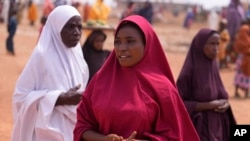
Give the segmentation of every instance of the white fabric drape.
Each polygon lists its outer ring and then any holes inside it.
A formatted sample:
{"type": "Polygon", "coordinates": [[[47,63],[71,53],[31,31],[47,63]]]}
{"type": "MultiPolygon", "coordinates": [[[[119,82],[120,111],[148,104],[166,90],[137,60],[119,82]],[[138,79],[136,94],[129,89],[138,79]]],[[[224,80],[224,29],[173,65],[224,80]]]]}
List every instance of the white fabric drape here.
{"type": "Polygon", "coordinates": [[[89,75],[88,67],[83,57],[80,42],[74,48],[68,48],[63,44],[60,33],[63,27],[71,17],[76,16],[74,15],[80,16],[79,12],[71,6],[67,5],[59,6],[53,10],[49,16],[46,24],[44,27],[38,42],[30,58],[17,82],[13,97],[13,106],[14,124],[12,136],[12,141],[71,141],[73,138],[73,131],[76,120],[76,106],[55,106],[56,101],[61,92],[65,92],[71,88],[81,84],[81,87],[79,91],[84,91],[86,86],[89,75]]]}

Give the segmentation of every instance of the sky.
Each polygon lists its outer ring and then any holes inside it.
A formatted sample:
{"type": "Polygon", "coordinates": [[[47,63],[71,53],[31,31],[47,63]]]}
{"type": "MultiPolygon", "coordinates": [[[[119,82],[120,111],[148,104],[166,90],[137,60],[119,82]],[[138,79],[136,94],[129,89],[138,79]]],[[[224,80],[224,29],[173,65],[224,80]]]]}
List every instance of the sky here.
{"type": "MultiPolygon", "coordinates": [[[[161,2],[159,1],[167,2],[171,1],[175,3],[187,3],[192,4],[197,3],[195,4],[200,4],[206,9],[210,9],[214,7],[216,7],[227,6],[231,0],[153,0],[151,1],[156,1],[161,2]]],[[[105,3],[111,6],[115,6],[116,4],[115,5],[116,1],[115,3],[116,0],[104,0],[105,3]]],[[[77,1],[84,2],[89,1],[91,3],[95,2],[95,0],[74,0],[77,1]]],[[[250,4],[250,0],[240,0],[243,2],[249,2],[250,4]]],[[[39,3],[40,2],[45,0],[34,0],[34,1],[39,3]]],[[[144,0],[137,0],[140,1],[146,1],[144,0]]]]}

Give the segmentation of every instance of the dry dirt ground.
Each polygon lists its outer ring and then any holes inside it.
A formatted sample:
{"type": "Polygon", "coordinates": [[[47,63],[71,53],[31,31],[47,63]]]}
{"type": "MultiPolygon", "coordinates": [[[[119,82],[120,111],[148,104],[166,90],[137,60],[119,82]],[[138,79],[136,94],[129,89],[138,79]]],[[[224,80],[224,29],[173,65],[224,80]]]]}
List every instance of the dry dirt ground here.
{"type": "MultiPolygon", "coordinates": [[[[12,119],[12,95],[15,83],[33,50],[36,44],[38,36],[38,30],[39,24],[38,20],[35,27],[30,27],[27,20],[26,16],[24,15],[23,21],[18,27],[16,35],[14,39],[15,45],[16,56],[11,56],[6,53],[5,45],[5,41],[7,36],[5,24],[0,24],[0,91],[0,105],[1,109],[0,118],[0,141],[6,141],[10,140],[11,132],[13,124],[12,119]]],[[[184,61],[188,47],[192,39],[195,34],[201,27],[205,27],[207,24],[194,24],[191,30],[188,31],[183,29],[181,26],[182,24],[183,16],[176,18],[169,14],[165,14],[166,22],[164,23],[155,23],[154,26],[156,32],[159,36],[161,42],[163,46],[166,51],[166,54],[175,78],[177,77],[184,61]]],[[[223,70],[221,72],[221,76],[224,83],[225,87],[228,92],[230,97],[229,100],[232,106],[233,111],[236,119],[239,124],[250,124],[250,99],[243,99],[245,98],[237,99],[233,98],[234,88],[233,84],[234,72],[234,65],[231,65],[231,69],[223,70]]],[[[108,38],[105,44],[105,48],[112,50],[113,34],[107,31],[108,38]]],[[[118,20],[114,18],[110,18],[110,22],[112,25],[116,25],[118,20]]],[[[84,41],[84,37],[82,37],[82,41],[84,41]]]]}

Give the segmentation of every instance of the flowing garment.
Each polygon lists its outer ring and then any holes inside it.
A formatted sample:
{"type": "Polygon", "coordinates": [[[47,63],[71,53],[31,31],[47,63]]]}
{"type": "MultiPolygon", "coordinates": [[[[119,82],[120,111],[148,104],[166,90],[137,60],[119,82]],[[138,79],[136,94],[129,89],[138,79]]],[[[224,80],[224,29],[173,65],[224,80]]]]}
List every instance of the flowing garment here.
{"type": "Polygon", "coordinates": [[[76,121],[76,105],[66,105],[54,106],[60,94],[69,90],[69,89],[81,84],[79,91],[84,91],[88,80],[88,68],[86,63],[84,60],[81,50],[80,41],[76,46],[68,49],[64,44],[61,37],[61,31],[65,24],[74,16],[80,16],[79,12],[71,6],[66,5],[64,6],[59,6],[50,14],[42,32],[38,42],[31,56],[22,73],[17,81],[13,97],[13,113],[14,125],[12,135],[12,141],[71,141],[73,138],[73,131],[76,121]]]}
{"type": "Polygon", "coordinates": [[[208,102],[213,100],[222,99],[228,99],[228,94],[225,89],[220,78],[219,69],[217,64],[216,59],[210,60],[205,54],[203,49],[205,44],[207,40],[215,31],[208,29],[201,29],[194,38],[192,42],[183,66],[181,70],[180,74],[177,80],[177,86],[180,94],[185,104],[190,116],[197,131],[200,137],[200,141],[229,141],[230,133],[230,125],[235,123],[234,117],[230,107],[225,113],[219,113],[212,110],[208,110],[197,112],[195,110],[197,103],[202,102],[208,102]]]}
{"type": "Polygon", "coordinates": [[[77,123],[74,132],[74,141],[80,141],[84,132],[88,130],[92,130],[101,134],[105,135],[113,133],[126,138],[134,131],[137,131],[136,139],[156,141],[198,141],[198,136],[193,126],[183,103],[178,94],[172,73],[167,60],[163,49],[156,34],[151,25],[145,18],[137,15],[133,15],[122,20],[118,27],[127,21],[136,24],[142,31],[145,37],[146,43],[144,52],[144,56],[140,62],[131,67],[121,67],[113,50],[103,67],[95,75],[90,82],[77,109],[77,123]]]}

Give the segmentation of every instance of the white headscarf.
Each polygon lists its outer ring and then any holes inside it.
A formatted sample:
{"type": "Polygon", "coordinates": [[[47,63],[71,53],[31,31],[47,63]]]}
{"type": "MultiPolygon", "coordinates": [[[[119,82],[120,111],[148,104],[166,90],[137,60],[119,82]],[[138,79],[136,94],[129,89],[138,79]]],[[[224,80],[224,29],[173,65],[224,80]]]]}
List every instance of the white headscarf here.
{"type": "Polygon", "coordinates": [[[73,137],[73,130],[76,119],[76,106],[55,106],[56,101],[61,92],[65,92],[71,88],[81,84],[81,87],[79,91],[84,91],[88,80],[89,74],[87,65],[83,57],[80,42],[74,47],[68,49],[63,42],[60,34],[65,24],[74,16],[80,16],[79,12],[74,7],[67,5],[63,5],[55,8],[49,15],[38,42],[30,58],[16,84],[16,88],[14,92],[13,101],[13,107],[14,123],[15,121],[12,137],[12,141],[23,140],[27,141],[46,140],[71,140],[73,137]]]}

